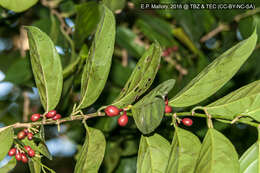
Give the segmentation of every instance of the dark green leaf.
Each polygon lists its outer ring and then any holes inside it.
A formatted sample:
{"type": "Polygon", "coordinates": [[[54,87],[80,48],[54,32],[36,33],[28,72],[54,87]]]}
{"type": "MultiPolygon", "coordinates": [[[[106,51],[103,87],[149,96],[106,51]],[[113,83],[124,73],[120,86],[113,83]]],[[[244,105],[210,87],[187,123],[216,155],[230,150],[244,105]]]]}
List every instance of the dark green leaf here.
{"type": "Polygon", "coordinates": [[[26,10],[36,4],[38,0],[0,0],[0,5],[4,7],[5,8],[6,8],[15,12],[22,12],[26,10]]]}
{"type": "Polygon", "coordinates": [[[14,133],[13,128],[9,127],[9,128],[2,129],[0,132],[0,142],[1,140],[0,145],[0,161],[4,159],[4,158],[7,154],[13,143],[14,133]]]}
{"type": "Polygon", "coordinates": [[[219,172],[226,173],[238,173],[239,171],[239,167],[238,156],[234,147],[232,144],[224,135],[212,128],[210,128],[207,133],[203,141],[199,157],[196,168],[196,173],[221,173],[219,172]]]}
{"type": "Polygon", "coordinates": [[[15,157],[12,157],[12,158],[7,164],[0,168],[0,172],[3,173],[9,173],[16,165],[16,161],[15,157]]]}
{"type": "Polygon", "coordinates": [[[154,129],[158,127],[163,117],[164,113],[165,104],[164,102],[164,98],[173,87],[175,83],[175,80],[171,79],[164,82],[151,91],[148,95],[145,96],[139,101],[131,108],[133,115],[133,117],[138,128],[142,133],[146,134],[151,133],[154,129]]]}
{"type": "Polygon", "coordinates": [[[80,45],[84,40],[86,38],[95,31],[96,28],[100,20],[102,14],[102,10],[101,5],[99,5],[95,2],[92,1],[92,2],[83,3],[77,6],[76,7],[77,15],[75,25],[75,40],[77,40],[77,42],[76,44],[80,45]]]}
{"type": "Polygon", "coordinates": [[[89,54],[88,59],[87,57],[86,62],[82,76],[81,87],[81,101],[78,107],[81,108],[85,108],[95,102],[101,93],[105,85],[110,69],[112,57],[114,49],[115,35],[115,19],[113,13],[105,6],[103,6],[104,13],[98,26],[89,54]]]}
{"type": "Polygon", "coordinates": [[[154,42],[157,41],[159,42],[161,46],[165,47],[169,47],[173,45],[174,43],[174,41],[172,33],[172,28],[170,24],[164,20],[163,20],[160,18],[153,16],[145,15],[141,15],[140,20],[139,18],[136,22],[136,24],[144,34],[146,36],[152,41],[154,42]]]}
{"type": "Polygon", "coordinates": [[[145,52],[145,47],[137,43],[136,40],[138,36],[131,30],[125,27],[121,26],[118,26],[116,32],[116,43],[121,47],[126,49],[130,55],[131,55],[138,58],[145,52]]]}
{"type": "Polygon", "coordinates": [[[154,134],[154,135],[148,137],[142,136],[140,142],[138,154],[137,165],[137,173],[165,173],[165,172],[170,151],[170,145],[168,141],[159,135],[158,134],[154,134]]]}
{"type": "Polygon", "coordinates": [[[172,142],[170,155],[169,158],[166,171],[167,173],[171,173],[175,172],[176,173],[193,173],[198,159],[201,147],[201,145],[200,141],[197,136],[194,135],[190,132],[186,130],[176,127],[175,130],[174,138],[172,142]]]}
{"type": "Polygon", "coordinates": [[[131,104],[141,96],[151,85],[157,73],[161,58],[161,49],[159,45],[157,44],[153,44],[143,55],[141,59],[139,61],[127,82],[124,87],[119,96],[112,104],[118,107],[124,107],[130,104],[131,104]]]}
{"type": "Polygon", "coordinates": [[[254,32],[248,39],[241,42],[236,45],[222,54],[221,56],[216,59],[201,72],[182,90],[172,99],[170,100],[169,105],[177,107],[184,107],[193,105],[202,101],[207,98],[213,94],[222,87],[225,83],[229,81],[247,59],[250,55],[254,49],[256,44],[257,38],[256,32],[254,32]]]}
{"type": "Polygon", "coordinates": [[[12,83],[20,85],[21,84],[27,84],[25,83],[29,81],[28,80],[32,79],[32,72],[29,60],[30,59],[26,56],[25,58],[19,58],[16,62],[11,65],[6,73],[5,79],[3,80],[7,81],[12,82],[12,83]]]}
{"type": "Polygon", "coordinates": [[[108,141],[107,144],[106,150],[104,158],[104,168],[106,171],[106,173],[113,173],[115,169],[120,161],[121,154],[122,150],[121,151],[120,144],[118,142],[110,141],[108,141]]]}
{"type": "Polygon", "coordinates": [[[99,130],[87,127],[87,132],[86,139],[82,148],[80,151],[80,154],[77,162],[75,168],[74,173],[81,173],[85,172],[92,173],[97,173],[102,162],[104,156],[106,144],[105,138],[101,131],[99,131],[99,130]]]}
{"type": "Polygon", "coordinates": [[[58,54],[53,43],[49,37],[39,29],[35,27],[30,26],[25,28],[28,30],[28,34],[30,49],[31,63],[37,87],[38,88],[42,104],[46,112],[55,108],[59,102],[62,90],[63,77],[62,74],[62,68],[59,55],[58,54]]]}
{"type": "Polygon", "coordinates": [[[260,99],[259,101],[260,93],[260,81],[256,81],[252,83],[242,87],[237,90],[234,91],[222,98],[206,106],[205,107],[208,112],[209,113],[214,115],[220,115],[227,119],[233,119],[237,116],[248,116],[258,121],[260,121],[260,115],[259,117],[260,109],[260,99]]]}
{"type": "Polygon", "coordinates": [[[123,158],[121,159],[118,167],[115,172],[116,173],[132,173],[136,172],[136,164],[137,158],[135,157],[126,157],[128,158],[123,158]]]}

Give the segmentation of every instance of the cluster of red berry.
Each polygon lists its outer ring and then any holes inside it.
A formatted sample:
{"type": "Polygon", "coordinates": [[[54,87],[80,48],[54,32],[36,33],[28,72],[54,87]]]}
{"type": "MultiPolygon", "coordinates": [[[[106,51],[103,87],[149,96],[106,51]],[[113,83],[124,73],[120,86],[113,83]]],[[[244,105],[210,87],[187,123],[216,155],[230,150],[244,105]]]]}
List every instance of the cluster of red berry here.
{"type": "MultiPolygon", "coordinates": [[[[57,120],[61,118],[61,115],[59,114],[57,114],[56,110],[52,110],[50,111],[46,114],[46,118],[50,118],[54,120],[57,120]]],[[[41,114],[35,113],[37,114],[33,114],[30,119],[31,119],[32,122],[38,121],[42,116],[41,114]]]]}
{"type": "Polygon", "coordinates": [[[28,161],[28,157],[26,156],[33,157],[35,156],[35,151],[29,146],[24,146],[24,148],[23,149],[17,148],[11,148],[8,153],[9,156],[15,156],[15,159],[18,161],[22,161],[23,163],[27,163],[28,161]]]}
{"type": "MultiPolygon", "coordinates": [[[[188,118],[184,118],[180,121],[184,124],[183,125],[187,126],[191,126],[193,123],[192,119],[188,118]]],[[[166,97],[165,104],[165,113],[171,113],[172,111],[172,107],[168,105],[168,100],[166,97]]]]}
{"type": "Polygon", "coordinates": [[[111,117],[119,115],[121,111],[122,112],[123,110],[123,115],[121,115],[118,119],[118,125],[122,126],[126,126],[128,122],[128,117],[126,111],[125,111],[122,109],[117,108],[116,106],[110,105],[111,106],[107,106],[105,110],[106,115],[111,117]]]}
{"type": "Polygon", "coordinates": [[[162,52],[162,56],[168,56],[173,52],[177,52],[178,50],[178,46],[176,45],[174,46],[166,49],[162,52]]]}

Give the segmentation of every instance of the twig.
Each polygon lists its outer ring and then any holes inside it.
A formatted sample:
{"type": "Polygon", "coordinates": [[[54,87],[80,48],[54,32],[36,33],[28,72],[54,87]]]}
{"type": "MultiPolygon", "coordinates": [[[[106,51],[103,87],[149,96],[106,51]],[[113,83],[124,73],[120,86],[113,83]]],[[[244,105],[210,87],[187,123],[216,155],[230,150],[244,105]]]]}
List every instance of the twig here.
{"type": "Polygon", "coordinates": [[[219,33],[223,31],[225,31],[229,30],[229,26],[225,24],[221,23],[220,23],[217,28],[216,28],[208,33],[200,39],[201,44],[202,43],[208,40],[213,37],[219,33]]]}
{"type": "Polygon", "coordinates": [[[23,92],[24,103],[23,106],[23,122],[27,122],[28,120],[28,116],[30,112],[29,109],[30,104],[30,100],[28,96],[28,94],[25,90],[25,92],[23,92]]]}
{"type": "Polygon", "coordinates": [[[72,30],[71,28],[67,26],[63,18],[62,14],[60,14],[57,10],[53,9],[56,7],[51,5],[50,6],[50,2],[46,0],[41,0],[41,2],[42,4],[50,9],[51,14],[55,15],[58,19],[60,23],[60,29],[62,33],[66,39],[69,43],[71,48],[71,56],[74,57],[75,57],[75,46],[73,41],[70,37],[69,34],[71,34],[72,30]]]}
{"type": "Polygon", "coordinates": [[[241,14],[239,14],[234,17],[234,21],[239,22],[241,19],[251,16],[260,12],[260,8],[256,8],[254,9],[241,14]]]}
{"type": "Polygon", "coordinates": [[[164,59],[164,60],[175,67],[177,71],[180,71],[178,72],[182,75],[187,75],[188,73],[187,69],[184,68],[174,60],[170,57],[168,56],[167,55],[164,59]]]}
{"type": "MultiPolygon", "coordinates": [[[[223,23],[219,24],[219,26],[208,33],[200,39],[200,43],[201,41],[202,43],[213,37],[219,33],[223,31],[229,30],[229,25],[225,24],[221,24],[223,23]]],[[[248,17],[249,17],[256,14],[260,12],[260,7],[249,11],[244,12],[246,13],[239,14],[234,17],[233,21],[238,22],[242,19],[248,17]]]]}
{"type": "MultiPolygon", "coordinates": [[[[26,123],[18,123],[20,122],[11,125],[0,128],[0,132],[4,130],[5,129],[12,127],[13,128],[27,128],[35,126],[44,125],[48,125],[57,124],[57,121],[49,119],[43,122],[44,121],[42,121],[26,123]]],[[[92,114],[81,115],[77,115],[73,116],[73,119],[70,118],[72,117],[67,117],[59,120],[59,124],[60,124],[73,121],[85,119],[88,120],[86,119],[102,116],[104,116],[104,113],[100,114],[94,113],[90,113],[92,114]]]]}
{"type": "Polygon", "coordinates": [[[123,49],[122,52],[122,66],[126,67],[128,63],[128,57],[126,49],[123,49]]]}

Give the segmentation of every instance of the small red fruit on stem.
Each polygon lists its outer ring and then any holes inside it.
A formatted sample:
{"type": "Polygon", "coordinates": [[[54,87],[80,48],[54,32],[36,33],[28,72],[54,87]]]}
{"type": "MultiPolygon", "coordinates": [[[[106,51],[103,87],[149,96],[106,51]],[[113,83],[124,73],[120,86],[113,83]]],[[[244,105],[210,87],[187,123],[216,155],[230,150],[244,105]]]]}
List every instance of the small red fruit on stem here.
{"type": "Polygon", "coordinates": [[[29,130],[26,128],[22,130],[26,133],[26,136],[28,132],[29,134],[29,130]]]}
{"type": "Polygon", "coordinates": [[[27,135],[28,140],[32,140],[34,135],[32,134],[34,133],[29,132],[27,135]]]}
{"type": "Polygon", "coordinates": [[[30,119],[31,119],[32,122],[38,121],[40,119],[41,115],[39,114],[33,114],[30,119]]]}
{"type": "Polygon", "coordinates": [[[110,116],[110,117],[119,115],[120,111],[121,110],[116,107],[117,106],[109,105],[111,106],[107,106],[105,110],[106,115],[110,116]]]}
{"type": "Polygon", "coordinates": [[[165,105],[165,113],[171,113],[172,111],[172,107],[168,105],[165,105]]]}
{"type": "Polygon", "coordinates": [[[31,149],[32,150],[30,146],[24,146],[24,148],[28,153],[31,149]]]}
{"type": "Polygon", "coordinates": [[[27,156],[23,153],[21,153],[21,159],[23,163],[27,163],[28,161],[28,160],[27,156]]]}
{"type": "Polygon", "coordinates": [[[16,160],[19,161],[22,159],[21,153],[19,152],[17,152],[15,156],[16,160]]]}
{"type": "Polygon", "coordinates": [[[123,115],[118,118],[118,125],[122,126],[122,127],[127,125],[128,121],[128,117],[125,111],[123,114],[123,115]]]}
{"type": "Polygon", "coordinates": [[[21,131],[17,134],[17,138],[20,139],[20,140],[25,138],[27,134],[25,133],[27,132],[21,131]]]}
{"type": "Polygon", "coordinates": [[[31,149],[31,150],[28,151],[28,155],[31,157],[34,157],[35,155],[35,151],[31,149]]]}
{"type": "Polygon", "coordinates": [[[49,111],[46,115],[47,118],[53,118],[56,114],[57,113],[56,110],[53,110],[49,111]]]}
{"type": "Polygon", "coordinates": [[[183,117],[182,122],[185,126],[191,126],[193,123],[192,119],[188,118],[184,118],[183,117]]]}
{"type": "Polygon", "coordinates": [[[11,148],[8,153],[9,156],[14,156],[16,153],[16,148],[11,148]]]}
{"type": "Polygon", "coordinates": [[[61,115],[59,114],[57,114],[51,119],[56,120],[57,120],[61,118],[61,115]]]}

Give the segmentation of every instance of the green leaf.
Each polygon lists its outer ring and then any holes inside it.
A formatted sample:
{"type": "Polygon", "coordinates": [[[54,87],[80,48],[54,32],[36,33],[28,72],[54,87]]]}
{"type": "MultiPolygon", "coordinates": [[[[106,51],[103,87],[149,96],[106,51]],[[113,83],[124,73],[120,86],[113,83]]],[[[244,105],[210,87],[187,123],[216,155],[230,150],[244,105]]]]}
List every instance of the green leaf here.
{"type": "Polygon", "coordinates": [[[6,8],[15,12],[22,12],[28,9],[34,5],[39,1],[37,0],[0,0],[0,5],[5,8],[6,8]]]}
{"type": "Polygon", "coordinates": [[[260,81],[255,81],[234,91],[220,99],[206,106],[205,107],[209,114],[218,115],[220,115],[227,119],[233,119],[237,116],[248,116],[258,121],[260,121],[260,115],[259,117],[260,109],[260,81]]]}
{"type": "Polygon", "coordinates": [[[239,160],[240,166],[240,173],[259,173],[258,168],[259,163],[258,165],[259,149],[259,145],[257,141],[256,143],[251,146],[240,158],[239,160]]]}
{"type": "Polygon", "coordinates": [[[238,173],[239,171],[239,167],[238,156],[234,147],[230,141],[222,134],[214,129],[210,128],[207,133],[203,141],[199,157],[197,164],[195,173],[221,173],[219,172],[226,173],[238,173]]]}
{"type": "Polygon", "coordinates": [[[100,20],[102,13],[102,6],[97,4],[96,2],[86,2],[76,6],[77,15],[75,23],[75,40],[77,40],[76,44],[79,45],[84,41],[84,39],[94,32],[100,20]]]}
{"type": "Polygon", "coordinates": [[[145,48],[144,46],[137,43],[136,40],[138,36],[131,30],[126,27],[122,26],[118,26],[116,30],[116,43],[121,47],[126,49],[129,54],[133,56],[138,58],[145,52],[145,48]]]}
{"type": "Polygon", "coordinates": [[[233,47],[222,54],[221,56],[216,59],[201,72],[182,90],[172,99],[170,100],[169,105],[176,107],[184,107],[193,105],[199,103],[213,94],[223,86],[227,82],[231,79],[241,66],[247,59],[255,48],[257,36],[255,31],[249,38],[239,43],[233,47]]]}
{"type": "Polygon", "coordinates": [[[122,10],[124,8],[125,4],[125,1],[127,0],[103,0],[104,4],[112,11],[114,12],[118,10],[122,10]]]}
{"type": "Polygon", "coordinates": [[[37,87],[39,91],[41,102],[46,112],[55,108],[59,102],[62,90],[63,79],[62,72],[62,68],[59,55],[58,54],[53,43],[49,37],[43,32],[36,27],[29,26],[25,28],[28,30],[28,34],[30,50],[30,55],[33,72],[35,79],[37,87]]]}
{"type": "Polygon", "coordinates": [[[158,134],[154,134],[154,135],[148,137],[142,136],[140,142],[138,154],[137,163],[137,173],[165,173],[165,172],[170,151],[170,145],[168,141],[159,135],[158,134]]]}
{"type": "Polygon", "coordinates": [[[31,70],[29,58],[27,56],[24,58],[20,58],[9,67],[4,80],[7,81],[12,82],[12,83],[20,85],[23,84],[25,85],[31,78],[32,80],[32,70],[31,70]]]}
{"type": "Polygon", "coordinates": [[[15,157],[12,157],[12,158],[7,164],[0,168],[0,172],[3,173],[9,173],[16,165],[16,161],[15,157]]]}
{"type": "Polygon", "coordinates": [[[254,144],[248,149],[244,153],[240,158],[239,160],[240,166],[240,173],[259,173],[260,171],[260,164],[259,160],[260,156],[260,130],[258,127],[258,139],[256,143],[254,144]]]}
{"type": "Polygon", "coordinates": [[[88,59],[87,57],[86,62],[82,76],[81,87],[81,101],[78,107],[82,109],[87,107],[96,101],[103,89],[105,85],[110,69],[112,57],[114,49],[115,35],[115,19],[113,13],[105,6],[103,5],[104,13],[98,26],[89,54],[88,59]]]}
{"type": "Polygon", "coordinates": [[[13,128],[9,127],[10,128],[5,128],[0,131],[0,142],[1,140],[0,145],[0,161],[4,159],[4,158],[7,154],[13,143],[14,133],[13,128]]]}
{"type": "Polygon", "coordinates": [[[101,131],[93,128],[88,127],[86,128],[87,132],[86,138],[83,146],[81,150],[80,149],[80,154],[77,162],[75,168],[74,173],[80,173],[84,172],[93,173],[97,173],[102,162],[104,156],[106,144],[105,138],[101,131]]]}
{"type": "Polygon", "coordinates": [[[29,161],[28,166],[29,164],[30,173],[41,173],[41,165],[38,163],[41,162],[41,158],[36,157],[35,156],[33,161],[31,158],[29,161]],[[37,162],[35,161],[34,160],[37,160],[37,162]]]}
{"type": "Polygon", "coordinates": [[[148,94],[145,96],[139,101],[134,105],[133,105],[131,109],[133,114],[133,117],[138,128],[142,133],[146,134],[150,133],[156,128],[159,126],[164,114],[165,105],[164,100],[164,96],[168,94],[168,93],[173,87],[175,83],[175,80],[171,79],[164,82],[159,85],[148,94]]]}
{"type": "Polygon", "coordinates": [[[169,23],[162,19],[154,16],[146,15],[141,15],[139,19],[136,22],[137,27],[140,28],[141,32],[153,42],[158,41],[162,47],[171,47],[174,43],[175,42],[172,35],[172,27],[169,23]]]}
{"type": "Polygon", "coordinates": [[[123,158],[121,159],[119,164],[115,172],[116,173],[132,173],[136,172],[136,166],[137,158],[135,157],[125,157],[127,158],[123,158]]]}
{"type": "Polygon", "coordinates": [[[186,130],[176,127],[175,130],[174,138],[172,142],[171,149],[167,166],[166,173],[174,173],[172,172],[179,173],[193,173],[198,159],[201,147],[201,145],[200,141],[197,136],[194,135],[190,132],[186,130]]]}
{"type": "Polygon", "coordinates": [[[139,98],[151,85],[157,73],[161,58],[161,49],[158,43],[151,45],[149,49],[144,53],[142,57],[139,61],[127,82],[124,87],[119,96],[112,104],[118,107],[124,107],[131,104],[139,98]]]}

